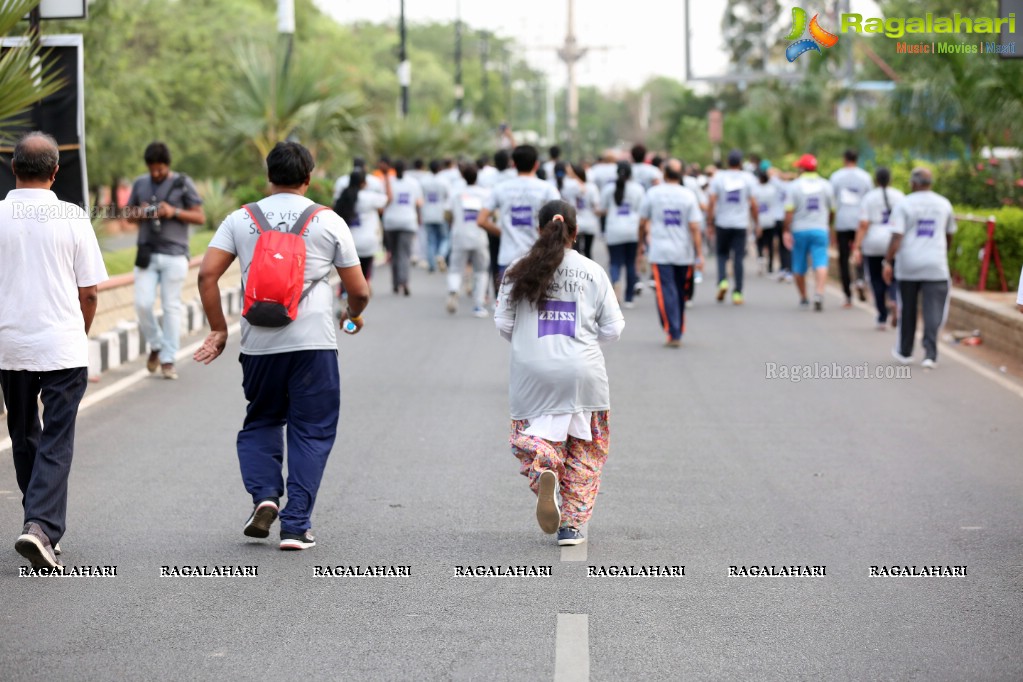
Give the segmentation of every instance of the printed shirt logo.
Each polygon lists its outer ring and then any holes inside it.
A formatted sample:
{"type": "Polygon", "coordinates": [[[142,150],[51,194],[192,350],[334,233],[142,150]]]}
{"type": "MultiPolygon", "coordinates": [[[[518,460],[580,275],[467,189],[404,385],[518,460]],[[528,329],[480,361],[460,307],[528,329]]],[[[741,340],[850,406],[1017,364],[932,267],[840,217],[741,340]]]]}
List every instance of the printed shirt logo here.
{"type": "Polygon", "coordinates": [[[664,209],[663,219],[664,225],[670,227],[681,227],[682,225],[681,211],[674,209],[664,209]]]}
{"type": "Polygon", "coordinates": [[[812,196],[807,198],[806,205],[806,211],[820,211],[820,198],[816,196],[812,196]]]}
{"type": "Polygon", "coordinates": [[[930,219],[920,219],[917,223],[916,235],[920,237],[934,237],[936,229],[936,220],[930,219]]]}
{"type": "Polygon", "coordinates": [[[585,203],[584,196],[583,198],[581,195],[576,197],[576,206],[578,212],[586,208],[585,203]]]}
{"type": "Polygon", "coordinates": [[[426,196],[429,203],[437,203],[439,200],[439,194],[435,192],[428,192],[426,196]]]}
{"type": "Polygon", "coordinates": [[[564,335],[572,338],[576,338],[576,325],[577,303],[573,301],[566,301],[548,300],[541,302],[538,312],[538,338],[551,335],[564,335]]]}
{"type": "Polygon", "coordinates": [[[466,223],[475,223],[478,217],[478,211],[474,209],[463,209],[463,221],[466,223]]]}
{"type": "Polygon", "coordinates": [[[629,216],[631,211],[630,206],[627,202],[620,205],[617,209],[616,213],[620,216],[629,216]]]}
{"type": "Polygon", "coordinates": [[[769,204],[766,202],[760,202],[758,205],[758,210],[760,214],[769,213],[769,204]]]}
{"type": "Polygon", "coordinates": [[[279,260],[284,260],[284,258],[281,253],[276,253],[273,257],[274,259],[279,260]]]}
{"type": "Polygon", "coordinates": [[[397,203],[400,205],[410,205],[410,193],[399,193],[398,196],[397,203]]]}
{"type": "Polygon", "coordinates": [[[741,198],[742,190],[729,190],[726,194],[726,203],[737,204],[741,202],[741,198]]]}
{"type": "Polygon", "coordinates": [[[891,210],[883,210],[881,216],[882,217],[881,224],[888,224],[890,219],[891,214],[891,210]]]}
{"type": "Polygon", "coordinates": [[[361,226],[361,221],[359,215],[356,213],[353,218],[348,224],[350,228],[355,228],[361,226]]]}
{"type": "Polygon", "coordinates": [[[511,224],[514,227],[533,227],[533,215],[531,206],[512,206],[510,210],[511,224]]]}
{"type": "Polygon", "coordinates": [[[789,62],[793,62],[800,56],[809,51],[815,51],[822,55],[821,47],[832,48],[838,41],[838,36],[823,29],[819,24],[818,19],[819,15],[815,14],[807,26],[807,12],[801,8],[793,8],[792,12],[793,18],[792,30],[785,39],[789,41],[795,41],[786,50],[786,57],[789,62]],[[808,31],[811,38],[801,38],[808,31]]]}

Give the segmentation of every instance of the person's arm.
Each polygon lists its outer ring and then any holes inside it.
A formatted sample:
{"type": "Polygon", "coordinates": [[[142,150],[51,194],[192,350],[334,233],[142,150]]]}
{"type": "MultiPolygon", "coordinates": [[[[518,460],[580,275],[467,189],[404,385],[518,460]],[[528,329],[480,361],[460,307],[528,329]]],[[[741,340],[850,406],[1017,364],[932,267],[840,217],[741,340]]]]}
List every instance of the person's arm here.
{"type": "Polygon", "coordinates": [[[486,231],[491,234],[499,236],[501,233],[501,229],[499,225],[492,220],[492,211],[488,208],[483,208],[480,212],[477,218],[477,224],[486,231]]]}
{"type": "Polygon", "coordinates": [[[862,260],[862,243],[869,228],[869,221],[864,219],[859,222],[859,225],[855,235],[854,242],[852,249],[852,259],[854,264],[858,266],[862,260]]]}
{"type": "Polygon", "coordinates": [[[86,334],[90,332],[98,305],[98,285],[86,287],[78,287],[78,296],[86,334]]]}
{"type": "Polygon", "coordinates": [[[203,207],[199,204],[192,208],[186,209],[175,207],[165,201],[160,203],[157,213],[160,218],[165,219],[174,219],[182,222],[199,225],[205,224],[206,219],[203,207]]]}
{"type": "Polygon", "coordinates": [[[761,235],[761,228],[759,220],[759,206],[757,201],[751,194],[750,199],[750,216],[755,229],[755,234],[758,239],[761,235]]]}
{"type": "Polygon", "coordinates": [[[694,245],[695,263],[696,268],[702,272],[703,270],[703,259],[702,255],[703,251],[702,246],[702,239],[699,221],[689,221],[689,227],[694,245]]]}
{"type": "Polygon", "coordinates": [[[786,208],[782,229],[782,240],[785,247],[791,251],[794,243],[794,238],[791,230],[794,216],[794,208],[786,208]]]}
{"type": "Polygon", "coordinates": [[[369,301],[369,286],[364,276],[360,265],[342,268],[338,266],[337,271],[341,279],[343,287],[347,293],[347,307],[341,312],[340,323],[342,330],[346,320],[350,320],[356,327],[355,331],[349,333],[356,334],[363,328],[364,324],[361,316],[369,301]]]}
{"type": "Polygon", "coordinates": [[[639,243],[638,250],[641,255],[645,250],[646,241],[649,234],[649,226],[650,220],[646,217],[641,217],[639,224],[638,241],[639,243]]]}
{"type": "Polygon", "coordinates": [[[901,233],[893,233],[883,265],[882,276],[886,284],[890,284],[893,278],[893,263],[896,255],[900,247],[903,236],[901,233]]]}
{"type": "Polygon", "coordinates": [[[200,297],[211,331],[193,357],[195,361],[209,364],[223,352],[228,338],[227,322],[223,311],[219,280],[235,259],[235,255],[221,249],[209,247],[200,266],[198,277],[198,285],[200,297]]]}

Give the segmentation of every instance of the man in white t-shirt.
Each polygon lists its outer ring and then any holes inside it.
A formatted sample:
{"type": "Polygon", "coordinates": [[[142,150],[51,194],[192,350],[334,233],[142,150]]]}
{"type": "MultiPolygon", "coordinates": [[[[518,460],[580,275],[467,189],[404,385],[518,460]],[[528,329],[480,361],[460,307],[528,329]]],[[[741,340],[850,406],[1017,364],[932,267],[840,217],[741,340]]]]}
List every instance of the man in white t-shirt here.
{"type": "Polygon", "coordinates": [[[891,353],[902,365],[911,363],[919,306],[924,323],[922,344],[926,355],[921,364],[925,369],[935,369],[937,360],[937,336],[947,317],[949,289],[948,247],[957,228],[952,205],[948,199],[932,191],[932,174],[925,168],[915,168],[911,174],[911,193],[893,207],[890,219],[892,237],[884,263],[883,278],[889,284],[894,274],[898,288],[898,339],[891,353]]]}
{"type": "Polygon", "coordinates": [[[230,214],[219,227],[200,266],[199,290],[211,332],[194,357],[207,365],[223,352],[228,338],[218,281],[237,257],[247,278],[258,238],[267,228],[284,232],[292,230],[300,220],[308,221],[301,233],[306,249],[303,295],[292,322],[278,327],[256,326],[243,318],[241,325],[242,386],[249,406],[236,443],[243,481],[255,505],[242,533],[249,537],[266,538],[273,522],[281,516],[280,549],[299,550],[315,546],[310,519],[325,466],[336,437],[340,402],[338,354],[329,275],[336,268],[348,297],[341,324],[351,320],[356,334],[362,327],[361,315],[368,302],[368,288],[349,228],[337,214],[326,208],[310,214],[313,203],[306,196],[314,163],[308,149],[295,142],[278,143],[266,158],[271,195],[230,214]],[[286,436],[288,460],[287,505],[280,510],[280,499],[285,491],[282,475],[286,436]]]}
{"type": "Polygon", "coordinates": [[[59,153],[55,139],[38,131],[24,136],[14,148],[12,166],[17,185],[0,204],[0,377],[17,481],[23,497],[24,529],[14,548],[36,568],[53,569],[60,567],[58,544],[65,531],[69,472],[73,455],[76,416],[87,385],[89,353],[87,336],[97,308],[97,285],[108,278],[96,236],[86,212],[76,205],[60,201],[51,189],[58,170],[59,153]],[[44,411],[41,425],[39,414],[40,399],[44,411]]]}
{"type": "Polygon", "coordinates": [[[755,182],[751,175],[742,170],[743,157],[740,150],[732,150],[728,156],[728,168],[715,174],[708,188],[709,203],[707,223],[708,238],[715,240],[718,265],[718,282],[717,301],[723,301],[729,289],[727,263],[731,258],[735,282],[732,298],[733,304],[740,305],[744,303],[743,288],[744,269],[743,265],[748,229],[751,224],[760,237],[760,226],[758,208],[753,193],[755,182]]]}
{"type": "MultiPolygon", "coordinates": [[[[873,187],[873,181],[869,173],[858,167],[858,152],[854,149],[847,149],[844,154],[844,166],[833,173],[829,178],[836,201],[836,210],[834,223],[838,252],[840,275],[843,292],[846,298],[845,307],[849,308],[852,304],[852,277],[850,263],[852,248],[859,223],[860,207],[865,196],[873,187]]],[[[866,301],[863,266],[856,266],[856,278],[855,283],[858,296],[861,301],[866,301]]]]}

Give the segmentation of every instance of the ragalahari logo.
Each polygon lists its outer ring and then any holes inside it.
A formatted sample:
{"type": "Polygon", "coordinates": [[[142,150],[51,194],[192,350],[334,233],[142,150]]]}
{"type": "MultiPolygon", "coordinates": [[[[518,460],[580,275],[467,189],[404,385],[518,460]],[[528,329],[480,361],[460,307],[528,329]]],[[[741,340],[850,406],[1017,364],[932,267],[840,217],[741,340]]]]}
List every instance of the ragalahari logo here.
{"type": "Polygon", "coordinates": [[[786,56],[789,62],[793,62],[805,52],[812,51],[822,54],[821,47],[832,48],[838,41],[838,36],[827,31],[820,27],[818,20],[819,15],[815,14],[807,26],[807,12],[800,8],[792,8],[793,22],[792,30],[785,40],[794,41],[786,50],[786,56]],[[808,29],[811,38],[801,38],[808,29]]]}

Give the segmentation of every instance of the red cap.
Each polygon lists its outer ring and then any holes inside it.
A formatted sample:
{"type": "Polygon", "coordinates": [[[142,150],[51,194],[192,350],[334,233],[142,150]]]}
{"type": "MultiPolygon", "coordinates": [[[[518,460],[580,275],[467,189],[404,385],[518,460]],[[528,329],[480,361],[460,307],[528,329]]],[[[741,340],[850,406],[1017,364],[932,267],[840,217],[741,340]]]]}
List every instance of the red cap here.
{"type": "Polygon", "coordinates": [[[795,167],[807,171],[816,171],[818,163],[816,157],[810,154],[805,154],[799,158],[795,164],[795,167]]]}

